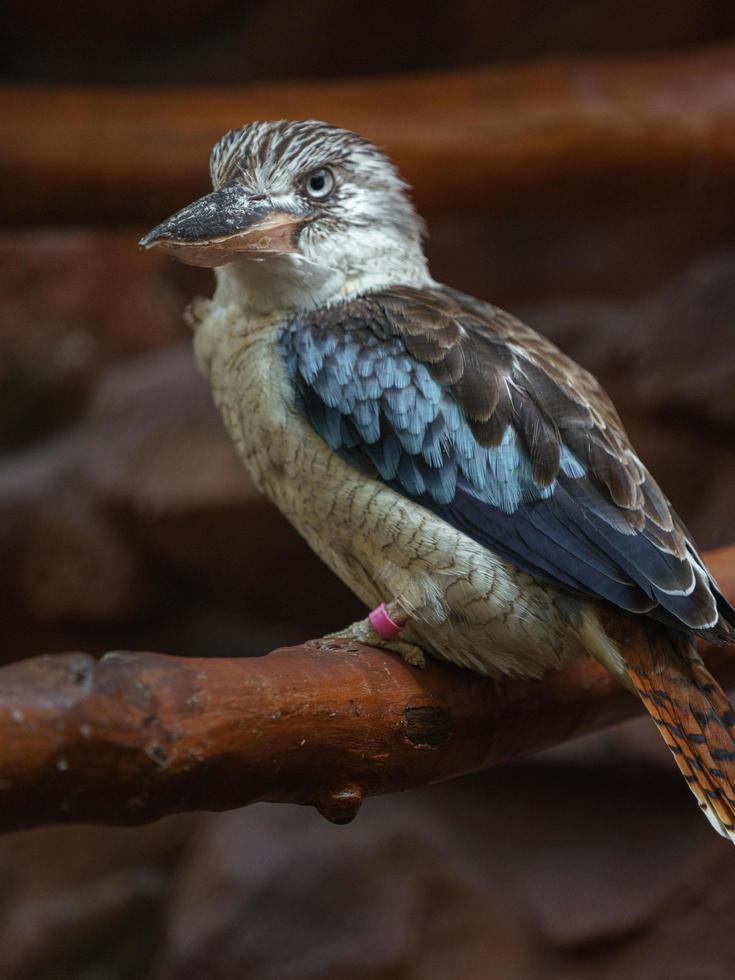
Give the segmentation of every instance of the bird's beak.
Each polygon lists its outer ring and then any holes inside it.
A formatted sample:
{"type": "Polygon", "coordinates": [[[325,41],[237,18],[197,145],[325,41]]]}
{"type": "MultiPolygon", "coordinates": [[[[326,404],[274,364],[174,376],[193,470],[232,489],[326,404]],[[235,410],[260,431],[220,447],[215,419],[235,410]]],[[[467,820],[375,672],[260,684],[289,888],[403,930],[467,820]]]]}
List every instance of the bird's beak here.
{"type": "Polygon", "coordinates": [[[297,251],[297,242],[300,229],[312,218],[312,214],[292,212],[275,208],[262,198],[253,198],[242,185],[232,183],[194,202],[161,223],[140,240],[139,247],[144,249],[159,248],[190,265],[209,267],[222,265],[242,255],[257,257],[293,253],[297,251]]]}

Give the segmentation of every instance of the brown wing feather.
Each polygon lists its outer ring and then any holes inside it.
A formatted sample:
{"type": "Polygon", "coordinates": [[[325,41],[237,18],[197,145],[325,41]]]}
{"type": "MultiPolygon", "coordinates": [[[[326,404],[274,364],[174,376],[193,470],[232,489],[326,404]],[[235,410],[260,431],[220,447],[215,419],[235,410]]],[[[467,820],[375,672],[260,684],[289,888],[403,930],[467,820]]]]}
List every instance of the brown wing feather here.
{"type": "Polygon", "coordinates": [[[497,445],[508,425],[516,425],[542,482],[548,484],[558,475],[562,441],[583,460],[606,490],[633,530],[641,530],[647,518],[656,524],[673,555],[686,556],[685,533],[655,482],[636,457],[614,405],[596,379],[535,331],[504,311],[449,290],[421,290],[398,286],[380,297],[380,305],[403,337],[410,353],[429,367],[436,380],[451,387],[481,444],[497,445]]]}
{"type": "Polygon", "coordinates": [[[496,308],[446,288],[424,290],[398,286],[369,298],[378,307],[389,333],[401,336],[409,353],[426,366],[438,383],[448,387],[463,410],[474,437],[482,446],[498,446],[510,425],[528,454],[535,482],[542,488],[566,479],[561,471],[563,451],[570,450],[585,470],[584,479],[566,480],[566,490],[579,504],[578,526],[584,534],[594,534],[594,546],[629,569],[639,560],[634,548],[628,556],[624,550],[643,540],[651,546],[645,555],[655,573],[651,585],[679,597],[672,603],[674,621],[704,633],[717,626],[713,639],[731,634],[732,610],[718,620],[718,606],[725,608],[711,591],[709,579],[686,530],[650,474],[635,454],[614,406],[596,379],[544,338],[512,316],[496,308]],[[593,529],[584,515],[597,522],[593,529]]]}

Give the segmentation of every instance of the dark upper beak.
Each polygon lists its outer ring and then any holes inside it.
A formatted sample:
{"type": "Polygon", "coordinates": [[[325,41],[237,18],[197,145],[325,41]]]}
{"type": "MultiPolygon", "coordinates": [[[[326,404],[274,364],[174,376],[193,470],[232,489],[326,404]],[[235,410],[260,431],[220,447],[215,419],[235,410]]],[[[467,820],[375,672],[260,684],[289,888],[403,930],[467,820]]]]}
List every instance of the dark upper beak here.
{"type": "Polygon", "coordinates": [[[298,214],[274,208],[264,197],[253,197],[241,184],[230,184],[192,203],[161,223],[140,240],[139,247],[146,249],[159,247],[187,264],[209,267],[219,266],[234,259],[241,253],[256,256],[289,254],[296,251],[300,228],[313,217],[307,213],[298,214]]]}

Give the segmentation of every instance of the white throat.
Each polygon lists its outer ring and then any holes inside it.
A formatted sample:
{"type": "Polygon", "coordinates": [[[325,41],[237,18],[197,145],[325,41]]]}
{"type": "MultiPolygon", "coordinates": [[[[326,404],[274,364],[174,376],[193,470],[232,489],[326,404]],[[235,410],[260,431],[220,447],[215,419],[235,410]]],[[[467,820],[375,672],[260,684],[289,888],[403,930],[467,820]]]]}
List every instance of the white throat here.
{"type": "Polygon", "coordinates": [[[418,243],[405,243],[384,238],[370,243],[375,247],[362,253],[359,265],[346,255],[321,249],[320,262],[312,261],[299,253],[258,259],[241,258],[215,270],[217,284],[215,299],[220,304],[237,306],[250,313],[271,315],[284,314],[332,305],[365,293],[396,285],[423,287],[436,285],[429,272],[423,251],[418,243]]]}

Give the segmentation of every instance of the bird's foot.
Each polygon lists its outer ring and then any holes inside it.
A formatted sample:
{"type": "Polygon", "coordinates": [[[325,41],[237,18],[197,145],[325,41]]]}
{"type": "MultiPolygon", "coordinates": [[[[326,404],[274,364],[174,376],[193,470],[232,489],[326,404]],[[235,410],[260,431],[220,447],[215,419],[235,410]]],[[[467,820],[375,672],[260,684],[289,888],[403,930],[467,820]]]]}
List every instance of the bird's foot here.
{"type": "Polygon", "coordinates": [[[395,637],[388,639],[381,636],[372,626],[368,618],[354,623],[342,630],[328,635],[328,638],[344,638],[389,651],[402,657],[405,662],[414,667],[424,668],[426,664],[425,654],[419,646],[395,637]]]}
{"type": "Polygon", "coordinates": [[[423,651],[418,645],[410,643],[406,641],[396,639],[394,640],[382,640],[373,644],[401,656],[404,661],[411,666],[422,669],[426,666],[426,657],[423,651]]]}

